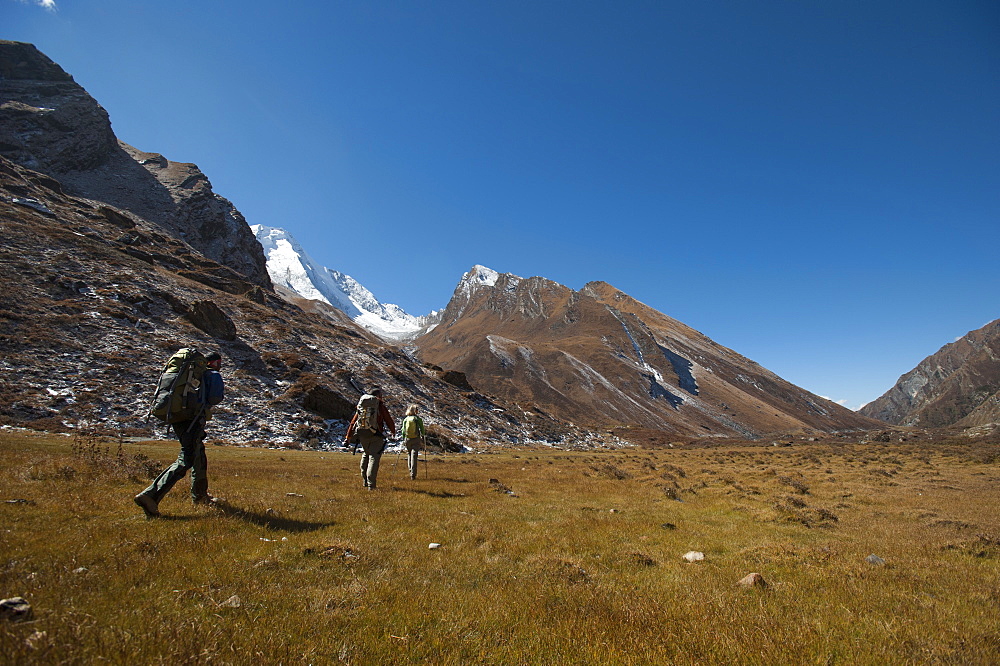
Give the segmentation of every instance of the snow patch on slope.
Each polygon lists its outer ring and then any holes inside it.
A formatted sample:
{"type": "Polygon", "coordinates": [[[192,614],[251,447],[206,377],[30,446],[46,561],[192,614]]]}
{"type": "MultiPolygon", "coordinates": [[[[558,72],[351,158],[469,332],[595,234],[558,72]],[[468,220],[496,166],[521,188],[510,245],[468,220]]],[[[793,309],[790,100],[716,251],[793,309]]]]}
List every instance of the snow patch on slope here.
{"type": "Polygon", "coordinates": [[[517,346],[516,342],[500,336],[492,335],[487,335],[491,353],[500,361],[501,367],[506,368],[511,368],[516,364],[513,356],[506,347],[513,346],[517,346]]]}

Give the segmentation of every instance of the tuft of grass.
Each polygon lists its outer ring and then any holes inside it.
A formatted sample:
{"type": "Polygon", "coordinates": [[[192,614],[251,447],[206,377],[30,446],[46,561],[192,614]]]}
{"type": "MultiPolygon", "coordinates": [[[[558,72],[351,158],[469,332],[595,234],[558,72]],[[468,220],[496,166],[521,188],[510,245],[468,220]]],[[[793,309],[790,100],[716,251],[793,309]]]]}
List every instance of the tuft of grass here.
{"type": "Polygon", "coordinates": [[[211,491],[226,499],[217,509],[191,505],[184,480],[161,502],[162,519],[146,520],[130,499],[147,481],[144,469],[160,470],[176,456],[176,442],[133,443],[84,435],[75,439],[0,431],[0,522],[0,595],[25,597],[34,608],[31,622],[0,622],[0,650],[4,663],[439,663],[947,663],[990,664],[1000,651],[1000,471],[990,464],[997,445],[886,443],[874,454],[864,445],[658,449],[578,453],[538,449],[507,450],[487,455],[432,455],[412,482],[402,457],[383,456],[377,493],[362,489],[356,455],[214,446],[208,451],[211,491]],[[763,575],[767,587],[747,589],[737,583],[751,571],[763,575]],[[680,557],[691,549],[705,553],[705,561],[690,564],[680,557]],[[892,485],[869,470],[891,469],[892,485]],[[867,563],[870,553],[885,559],[884,567],[867,563]]]}

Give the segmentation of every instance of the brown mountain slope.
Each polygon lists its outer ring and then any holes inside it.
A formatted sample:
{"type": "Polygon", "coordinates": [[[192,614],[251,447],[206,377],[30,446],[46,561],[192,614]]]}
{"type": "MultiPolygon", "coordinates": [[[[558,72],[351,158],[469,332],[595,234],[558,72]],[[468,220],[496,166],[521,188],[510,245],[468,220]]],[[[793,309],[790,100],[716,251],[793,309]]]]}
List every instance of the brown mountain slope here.
{"type": "Polygon", "coordinates": [[[436,328],[415,341],[421,359],[463,371],[477,388],[527,406],[534,406],[576,423],[602,427],[627,425],[662,429],[681,435],[730,435],[752,437],[765,433],[802,429],[831,430],[872,427],[874,422],[794,386],[729,349],[602,282],[590,283],[578,292],[539,277],[524,279],[475,266],[462,280],[436,328]]]}
{"type": "Polygon", "coordinates": [[[893,424],[932,427],[953,425],[974,426],[1000,422],[1000,320],[996,320],[950,344],[923,360],[916,368],[902,376],[890,390],[860,410],[864,414],[893,424]]]}

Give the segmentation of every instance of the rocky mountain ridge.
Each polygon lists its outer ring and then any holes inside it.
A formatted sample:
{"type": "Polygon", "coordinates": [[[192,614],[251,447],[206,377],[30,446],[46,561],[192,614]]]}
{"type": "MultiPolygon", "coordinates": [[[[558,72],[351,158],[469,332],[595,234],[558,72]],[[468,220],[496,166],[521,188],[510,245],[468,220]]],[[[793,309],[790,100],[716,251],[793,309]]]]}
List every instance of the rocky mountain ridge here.
{"type": "Polygon", "coordinates": [[[173,162],[156,153],[144,152],[116,139],[107,112],[69,74],[30,44],[0,40],[0,156],[55,178],[67,194],[100,201],[158,224],[206,256],[245,275],[248,281],[261,287],[271,288],[262,250],[239,211],[228,200],[214,193],[207,177],[195,165],[173,162]]]}
{"type": "Polygon", "coordinates": [[[977,330],[971,332],[926,358],[912,370],[902,376],[890,390],[860,410],[862,414],[896,425],[928,427],[938,427],[955,425],[968,427],[1000,422],[1000,320],[996,320],[977,330]]]}

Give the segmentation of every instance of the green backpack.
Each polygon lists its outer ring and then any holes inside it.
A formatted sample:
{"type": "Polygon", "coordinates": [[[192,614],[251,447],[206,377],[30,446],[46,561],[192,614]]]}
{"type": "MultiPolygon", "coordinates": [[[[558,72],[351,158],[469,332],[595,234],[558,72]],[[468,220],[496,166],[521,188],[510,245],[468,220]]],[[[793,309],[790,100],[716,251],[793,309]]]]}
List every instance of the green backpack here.
{"type": "Polygon", "coordinates": [[[420,426],[419,417],[413,416],[408,416],[404,421],[404,437],[407,439],[414,439],[420,437],[420,426]]]}
{"type": "Polygon", "coordinates": [[[161,374],[152,402],[149,413],[167,424],[188,421],[196,417],[204,408],[199,399],[199,391],[203,374],[207,366],[207,358],[195,348],[182,348],[168,359],[161,374]]]}

